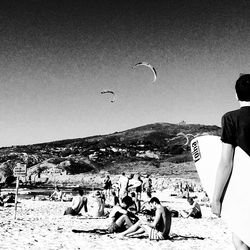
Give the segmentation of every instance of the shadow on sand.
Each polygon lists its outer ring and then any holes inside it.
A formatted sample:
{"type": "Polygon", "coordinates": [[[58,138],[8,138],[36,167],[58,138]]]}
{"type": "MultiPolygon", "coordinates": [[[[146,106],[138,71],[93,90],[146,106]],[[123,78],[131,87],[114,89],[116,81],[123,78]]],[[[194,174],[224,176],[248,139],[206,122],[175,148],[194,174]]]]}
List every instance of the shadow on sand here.
{"type": "Polygon", "coordinates": [[[169,238],[170,241],[174,241],[189,240],[191,239],[196,240],[202,240],[206,239],[204,237],[196,236],[187,236],[175,234],[172,234],[169,238]]]}
{"type": "MultiPolygon", "coordinates": [[[[196,236],[187,236],[175,234],[172,234],[168,239],[168,240],[173,241],[190,240],[202,240],[206,239],[204,237],[196,236]]],[[[107,229],[99,229],[85,230],[81,230],[73,229],[72,232],[77,233],[91,233],[99,235],[106,235],[111,233],[108,233],[107,229]]],[[[131,238],[133,238],[144,239],[149,237],[145,235],[141,235],[142,236],[133,237],[129,237],[131,238]]]]}

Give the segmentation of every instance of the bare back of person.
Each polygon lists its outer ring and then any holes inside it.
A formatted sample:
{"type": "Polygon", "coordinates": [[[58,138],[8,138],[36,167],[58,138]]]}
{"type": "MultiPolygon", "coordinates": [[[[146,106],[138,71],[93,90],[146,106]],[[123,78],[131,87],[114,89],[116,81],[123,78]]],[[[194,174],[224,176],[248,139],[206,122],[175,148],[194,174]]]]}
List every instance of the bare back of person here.
{"type": "Polygon", "coordinates": [[[159,211],[155,211],[161,214],[160,215],[160,219],[158,223],[157,222],[156,230],[161,231],[165,239],[166,238],[167,238],[169,234],[171,226],[172,219],[170,211],[166,208],[166,207],[162,206],[156,209],[159,211]]]}

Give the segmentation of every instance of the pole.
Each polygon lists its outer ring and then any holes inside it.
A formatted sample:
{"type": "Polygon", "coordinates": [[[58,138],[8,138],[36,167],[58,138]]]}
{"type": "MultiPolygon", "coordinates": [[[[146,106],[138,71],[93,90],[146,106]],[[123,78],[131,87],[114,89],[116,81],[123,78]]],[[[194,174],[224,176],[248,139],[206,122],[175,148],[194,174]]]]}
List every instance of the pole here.
{"type": "Polygon", "coordinates": [[[14,219],[16,219],[17,204],[18,193],[19,181],[19,177],[18,175],[16,181],[16,185],[15,200],[15,206],[14,215],[14,219]]]}
{"type": "Polygon", "coordinates": [[[54,174],[53,173],[54,180],[54,187],[56,187],[55,174],[55,165],[53,166],[54,174]]]}

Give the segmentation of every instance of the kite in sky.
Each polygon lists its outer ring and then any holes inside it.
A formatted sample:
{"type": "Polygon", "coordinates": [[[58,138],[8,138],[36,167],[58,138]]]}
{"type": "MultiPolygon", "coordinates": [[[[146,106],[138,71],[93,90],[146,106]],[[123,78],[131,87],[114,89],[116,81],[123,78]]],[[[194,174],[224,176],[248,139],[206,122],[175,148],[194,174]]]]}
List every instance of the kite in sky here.
{"type": "Polygon", "coordinates": [[[153,74],[153,78],[154,76],[152,83],[154,83],[157,79],[157,72],[155,68],[150,64],[147,62],[139,62],[135,64],[133,68],[140,66],[145,66],[149,68],[149,70],[150,68],[153,74]]]}
{"type": "Polygon", "coordinates": [[[112,96],[111,100],[109,101],[113,103],[114,101],[115,103],[116,97],[114,91],[110,90],[105,90],[101,91],[101,94],[111,94],[112,96]]]}

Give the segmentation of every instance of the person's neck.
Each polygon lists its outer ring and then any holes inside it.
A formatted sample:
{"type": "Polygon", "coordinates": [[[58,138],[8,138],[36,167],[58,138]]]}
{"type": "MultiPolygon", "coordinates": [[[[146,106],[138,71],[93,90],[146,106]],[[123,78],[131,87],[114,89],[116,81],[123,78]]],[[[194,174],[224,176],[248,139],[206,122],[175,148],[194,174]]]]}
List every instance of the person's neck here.
{"type": "Polygon", "coordinates": [[[250,102],[248,101],[239,101],[240,105],[240,107],[246,107],[250,106],[250,102]]]}

